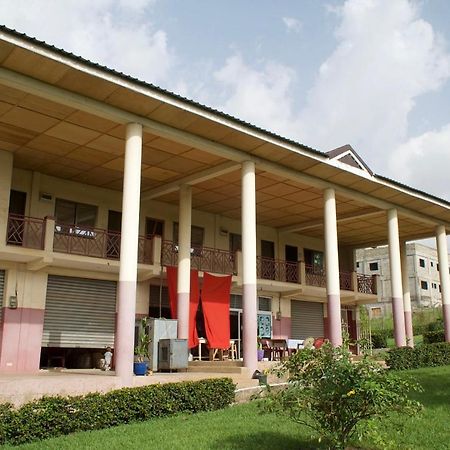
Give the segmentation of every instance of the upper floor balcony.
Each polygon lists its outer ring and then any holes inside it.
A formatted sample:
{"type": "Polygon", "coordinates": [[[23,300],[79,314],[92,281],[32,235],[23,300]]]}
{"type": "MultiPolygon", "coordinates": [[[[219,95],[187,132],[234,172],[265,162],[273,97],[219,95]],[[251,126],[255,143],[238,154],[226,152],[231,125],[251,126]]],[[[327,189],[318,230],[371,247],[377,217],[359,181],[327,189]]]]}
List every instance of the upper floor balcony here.
{"type": "MultiPolygon", "coordinates": [[[[18,246],[31,249],[44,250],[52,252],[118,261],[120,257],[120,233],[103,229],[58,223],[52,218],[41,219],[15,215],[10,215],[8,221],[6,245],[18,246]]],[[[318,266],[310,266],[302,262],[294,262],[257,256],[257,279],[322,288],[326,288],[326,277],[325,270],[318,266]]],[[[220,274],[241,275],[240,252],[232,252],[225,250],[200,246],[191,248],[191,267],[197,270],[220,274]]],[[[178,244],[167,240],[161,242],[159,238],[139,236],[138,251],[138,263],[152,265],[159,263],[163,266],[178,266],[178,244]]],[[[341,290],[373,295],[377,293],[377,283],[376,276],[369,276],[352,272],[339,272],[341,290]]]]}

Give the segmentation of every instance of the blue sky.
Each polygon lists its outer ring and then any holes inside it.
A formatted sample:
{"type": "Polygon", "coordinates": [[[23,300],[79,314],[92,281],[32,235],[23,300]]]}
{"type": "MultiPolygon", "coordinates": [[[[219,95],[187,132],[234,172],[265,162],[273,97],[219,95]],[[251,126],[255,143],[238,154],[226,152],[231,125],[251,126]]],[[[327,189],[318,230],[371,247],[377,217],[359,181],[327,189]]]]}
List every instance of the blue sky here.
{"type": "Polygon", "coordinates": [[[446,0],[288,0],[280,2],[265,0],[230,0],[223,2],[208,0],[0,0],[1,21],[6,25],[95,61],[181,94],[323,151],[350,143],[375,172],[449,199],[450,191],[450,2],[446,0]]]}

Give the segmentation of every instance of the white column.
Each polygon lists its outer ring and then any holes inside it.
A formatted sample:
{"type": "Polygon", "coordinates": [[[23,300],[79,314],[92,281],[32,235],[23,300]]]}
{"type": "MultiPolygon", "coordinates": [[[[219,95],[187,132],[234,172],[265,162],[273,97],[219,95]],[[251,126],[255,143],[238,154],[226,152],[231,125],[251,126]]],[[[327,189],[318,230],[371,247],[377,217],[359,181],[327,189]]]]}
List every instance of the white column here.
{"type": "Polygon", "coordinates": [[[407,246],[406,242],[401,242],[400,247],[401,266],[402,274],[403,301],[405,326],[407,345],[414,348],[414,336],[412,322],[412,311],[410,294],[409,281],[409,277],[407,261],[407,246]]]}
{"type": "Polygon", "coordinates": [[[187,185],[183,185],[180,189],[179,205],[178,250],[177,304],[178,336],[179,339],[188,339],[189,335],[189,310],[190,288],[191,249],[191,221],[192,199],[192,191],[191,187],[187,185]]]}
{"type": "Polygon", "coordinates": [[[330,188],[324,191],[324,220],[325,254],[326,285],[327,297],[327,305],[329,329],[329,338],[333,346],[342,346],[341,312],[340,295],[339,264],[338,249],[336,210],[335,190],[330,188]]]}
{"type": "Polygon", "coordinates": [[[401,347],[406,345],[405,323],[403,303],[402,274],[401,267],[398,216],[396,208],[387,211],[389,243],[389,250],[391,281],[392,301],[394,328],[395,346],[401,347]]]}
{"type": "Polygon", "coordinates": [[[450,287],[449,270],[448,251],[446,231],[445,226],[438,226],[436,229],[436,237],[438,256],[441,291],[442,301],[443,307],[442,307],[444,323],[445,337],[445,342],[450,342],[450,287]]]}
{"type": "Polygon", "coordinates": [[[134,341],[136,298],[137,267],[139,224],[142,142],[142,125],[135,123],[127,124],[126,131],[125,160],[123,190],[120,263],[117,326],[115,357],[116,374],[121,380],[124,385],[131,385],[133,372],[134,350],[134,341]]]}
{"type": "Polygon", "coordinates": [[[10,195],[13,167],[13,154],[5,151],[0,151],[0,181],[1,179],[0,188],[0,247],[5,246],[9,208],[10,195]]]}
{"type": "Polygon", "coordinates": [[[256,216],[255,165],[252,161],[247,161],[242,164],[242,245],[243,270],[242,272],[243,286],[243,331],[244,345],[243,350],[244,364],[252,373],[257,367],[257,285],[256,262],[256,216]]]}

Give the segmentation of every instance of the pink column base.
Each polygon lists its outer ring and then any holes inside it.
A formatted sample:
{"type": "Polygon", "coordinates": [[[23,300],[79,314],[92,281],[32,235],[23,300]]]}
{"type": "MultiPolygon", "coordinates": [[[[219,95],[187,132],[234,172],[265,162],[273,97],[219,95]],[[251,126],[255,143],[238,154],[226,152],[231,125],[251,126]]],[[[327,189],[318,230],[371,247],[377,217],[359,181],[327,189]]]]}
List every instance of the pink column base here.
{"type": "Polygon", "coordinates": [[[393,320],[394,322],[394,331],[395,347],[401,347],[406,346],[405,319],[404,317],[403,304],[403,299],[399,297],[392,297],[393,320]]]}
{"type": "Polygon", "coordinates": [[[136,281],[119,281],[118,290],[119,288],[119,305],[116,324],[117,332],[115,342],[115,361],[116,375],[120,377],[124,385],[131,385],[133,374],[134,352],[134,341],[136,298],[136,281]]]}
{"type": "Polygon", "coordinates": [[[414,347],[414,336],[412,322],[412,312],[410,311],[404,311],[405,325],[406,335],[407,345],[410,347],[414,347]]]}
{"type": "Polygon", "coordinates": [[[328,302],[327,306],[328,314],[328,332],[330,341],[333,346],[337,347],[342,345],[341,313],[340,294],[328,294],[327,297],[328,302]]]}
{"type": "Polygon", "coordinates": [[[189,319],[190,297],[190,293],[186,293],[178,292],[177,295],[177,329],[179,339],[189,339],[189,319]]]}
{"type": "Polygon", "coordinates": [[[0,373],[31,373],[39,371],[44,315],[44,310],[31,308],[19,308],[15,309],[3,308],[3,322],[2,337],[0,349],[0,373]]]}
{"type": "Polygon", "coordinates": [[[450,342],[450,304],[443,304],[443,314],[444,324],[445,336],[445,340],[446,342],[450,342]]]}
{"type": "Polygon", "coordinates": [[[248,368],[252,374],[257,368],[257,294],[256,285],[252,284],[243,285],[243,352],[244,366],[248,368]]]}

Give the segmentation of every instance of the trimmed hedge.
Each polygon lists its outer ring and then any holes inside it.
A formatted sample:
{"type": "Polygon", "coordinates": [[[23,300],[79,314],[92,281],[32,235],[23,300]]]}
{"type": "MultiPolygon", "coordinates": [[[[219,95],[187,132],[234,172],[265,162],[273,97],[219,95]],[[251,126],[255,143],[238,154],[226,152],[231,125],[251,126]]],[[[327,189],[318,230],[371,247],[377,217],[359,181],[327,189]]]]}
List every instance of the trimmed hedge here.
{"type": "Polygon", "coordinates": [[[402,370],[413,369],[423,367],[432,367],[446,365],[450,365],[450,343],[442,342],[443,343],[424,344],[416,348],[406,347],[391,349],[386,356],[386,364],[393,370],[402,370]]]}
{"type": "Polygon", "coordinates": [[[224,408],[232,403],[235,397],[235,386],[230,378],[223,378],[179,383],[157,384],[133,388],[125,388],[105,393],[94,393],[83,396],[56,397],[45,397],[28,403],[17,409],[10,404],[0,404],[0,445],[6,443],[15,445],[37,440],[45,439],[80,431],[96,430],[129,423],[174,415],[178,413],[193,413],[203,411],[211,411],[224,408]]]}
{"type": "Polygon", "coordinates": [[[423,341],[425,344],[429,344],[443,342],[445,341],[445,334],[444,330],[439,330],[435,331],[429,331],[423,334],[423,341]]]}

